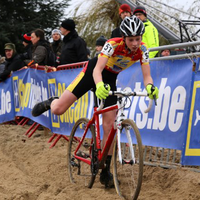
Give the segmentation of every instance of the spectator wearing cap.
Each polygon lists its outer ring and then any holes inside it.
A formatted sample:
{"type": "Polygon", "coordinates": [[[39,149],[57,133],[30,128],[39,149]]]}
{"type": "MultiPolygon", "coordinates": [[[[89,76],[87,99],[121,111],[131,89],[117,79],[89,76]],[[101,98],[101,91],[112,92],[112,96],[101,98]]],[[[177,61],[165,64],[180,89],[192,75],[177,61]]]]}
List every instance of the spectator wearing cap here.
{"type": "Polygon", "coordinates": [[[103,47],[107,40],[104,36],[100,36],[96,41],[96,45],[95,50],[96,48],[96,56],[98,56],[98,55],[101,51],[103,47]]]}
{"type": "Polygon", "coordinates": [[[60,58],[62,47],[63,42],[62,41],[62,35],[60,30],[59,29],[55,29],[52,31],[52,35],[53,43],[52,41],[51,46],[55,55],[56,55],[56,65],[57,67],[60,63],[60,58]]]}
{"type": "MultiPolygon", "coordinates": [[[[122,4],[119,8],[119,15],[122,21],[126,16],[129,17],[132,15],[132,14],[130,6],[127,4],[122,4]]],[[[120,29],[118,26],[117,28],[113,30],[111,34],[111,38],[120,37],[121,37],[121,34],[120,29]]]]}
{"type": "Polygon", "coordinates": [[[22,54],[20,54],[22,60],[24,60],[25,65],[29,65],[28,64],[32,58],[32,46],[31,37],[31,33],[27,33],[25,34],[24,34],[22,38],[22,42],[24,46],[25,52],[22,54]]]}
{"type": "Polygon", "coordinates": [[[171,50],[169,49],[163,49],[165,50],[161,50],[160,56],[162,57],[166,56],[170,56],[171,54],[171,50]]]}
{"type": "MultiPolygon", "coordinates": [[[[147,19],[147,14],[146,10],[144,6],[138,5],[133,12],[134,15],[136,16],[144,23],[145,27],[145,31],[142,37],[142,42],[144,42],[147,46],[149,48],[158,47],[159,45],[159,41],[158,32],[154,25],[147,19]]],[[[154,52],[149,52],[149,56],[150,58],[154,58],[157,55],[158,51],[152,51],[154,52]]]]}
{"type": "Polygon", "coordinates": [[[24,66],[24,62],[23,61],[17,53],[16,50],[15,45],[12,43],[6,43],[4,47],[6,59],[6,62],[5,67],[2,73],[0,73],[0,81],[3,81],[9,77],[12,71],[16,71],[20,69],[24,66]]]}
{"type": "Polygon", "coordinates": [[[80,37],[75,29],[75,21],[69,18],[65,20],[61,23],[60,31],[61,29],[61,34],[64,35],[62,49],[60,59],[60,65],[73,63],[85,61],[88,61],[87,54],[86,42],[80,37]]]}

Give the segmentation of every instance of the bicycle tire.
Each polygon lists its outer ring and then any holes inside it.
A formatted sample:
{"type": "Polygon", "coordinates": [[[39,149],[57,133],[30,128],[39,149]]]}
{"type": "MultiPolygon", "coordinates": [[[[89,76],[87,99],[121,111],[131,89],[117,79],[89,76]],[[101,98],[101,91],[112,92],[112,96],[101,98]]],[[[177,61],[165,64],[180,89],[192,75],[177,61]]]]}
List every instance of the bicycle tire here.
{"type": "Polygon", "coordinates": [[[120,196],[126,199],[136,200],[138,197],[141,189],[143,173],[143,151],[141,137],[138,129],[136,125],[133,121],[134,120],[127,119],[122,121],[122,129],[120,130],[120,134],[121,140],[123,136],[123,140],[124,141],[120,143],[121,147],[121,154],[122,158],[125,162],[120,163],[119,160],[118,151],[117,138],[116,136],[113,152],[113,173],[115,188],[119,196],[120,196]],[[131,145],[127,144],[127,140],[124,138],[125,134],[126,131],[130,131],[131,136],[133,145],[131,145]],[[133,159],[131,153],[130,155],[131,150],[133,150],[135,155],[135,163],[130,164],[133,159]]]}
{"type": "MultiPolygon", "coordinates": [[[[89,121],[87,118],[80,118],[74,125],[71,132],[68,145],[68,151],[67,155],[68,159],[67,164],[68,162],[68,172],[71,184],[72,183],[85,184],[83,185],[91,189],[93,185],[95,180],[96,174],[92,173],[91,167],[92,166],[82,161],[75,158],[74,156],[75,150],[79,144],[84,132],[86,125],[89,121]]],[[[91,161],[92,155],[92,147],[95,151],[96,147],[96,143],[95,136],[94,127],[91,125],[87,132],[86,136],[81,144],[79,149],[77,152],[80,156],[86,158],[86,159],[91,161]]]]}

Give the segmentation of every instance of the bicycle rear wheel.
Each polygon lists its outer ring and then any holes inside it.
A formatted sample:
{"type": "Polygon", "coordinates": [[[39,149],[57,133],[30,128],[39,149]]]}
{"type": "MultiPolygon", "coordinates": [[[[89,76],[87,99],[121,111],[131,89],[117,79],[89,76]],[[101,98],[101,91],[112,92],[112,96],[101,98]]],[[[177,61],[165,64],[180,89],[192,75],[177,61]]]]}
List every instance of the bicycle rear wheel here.
{"type": "Polygon", "coordinates": [[[113,165],[114,181],[116,190],[118,194],[122,197],[126,199],[136,200],[138,197],[141,187],[142,183],[143,169],[143,152],[141,139],[139,131],[136,125],[132,120],[127,119],[122,122],[122,128],[119,135],[120,136],[120,140],[121,154],[122,162],[120,162],[119,155],[118,155],[120,151],[118,147],[118,138],[116,137],[113,153],[113,165]]]}
{"type": "Polygon", "coordinates": [[[71,183],[85,184],[83,185],[87,187],[91,188],[94,182],[96,174],[92,172],[92,169],[90,164],[86,163],[87,162],[92,162],[92,153],[95,152],[96,148],[96,142],[94,134],[94,128],[92,124],[88,129],[86,136],[83,138],[83,136],[86,126],[89,121],[88,119],[84,118],[80,118],[74,125],[69,139],[68,148],[68,171],[71,183]],[[75,153],[80,157],[85,159],[86,162],[79,160],[81,159],[75,158],[75,153]],[[83,139],[81,142],[82,137],[83,139]],[[77,146],[80,145],[80,147],[77,146]]]}

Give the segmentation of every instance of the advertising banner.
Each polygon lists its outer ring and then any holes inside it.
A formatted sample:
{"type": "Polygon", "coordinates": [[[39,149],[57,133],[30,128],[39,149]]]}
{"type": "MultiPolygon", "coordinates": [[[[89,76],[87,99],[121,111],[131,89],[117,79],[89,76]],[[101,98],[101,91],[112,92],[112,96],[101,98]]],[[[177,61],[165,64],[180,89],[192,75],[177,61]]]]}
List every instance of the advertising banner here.
{"type": "MultiPolygon", "coordinates": [[[[200,156],[200,144],[199,140],[200,136],[200,110],[199,106],[200,96],[200,74],[192,71],[193,63],[188,59],[177,60],[155,61],[150,63],[151,67],[151,74],[154,81],[154,85],[159,88],[159,98],[157,101],[157,106],[153,105],[152,110],[148,113],[144,113],[149,101],[147,97],[131,97],[127,102],[125,113],[126,117],[131,119],[135,122],[139,129],[142,137],[142,141],[144,145],[160,147],[183,150],[186,145],[184,152],[184,163],[188,163],[195,162],[195,157],[200,156]]],[[[81,71],[82,67],[76,69],[72,69],[46,73],[46,71],[34,69],[27,69],[14,72],[10,78],[0,84],[0,123],[13,120],[15,116],[23,116],[29,118],[42,125],[49,128],[54,133],[69,135],[73,125],[81,117],[91,118],[93,111],[93,92],[89,91],[82,97],[75,102],[63,115],[57,116],[48,111],[37,117],[33,117],[31,114],[32,107],[37,103],[45,100],[52,96],[60,96],[81,71]]],[[[135,63],[133,66],[122,72],[118,75],[117,82],[118,91],[127,87],[134,91],[146,91],[143,82],[143,77],[141,67],[139,63],[135,63]]]]}
{"type": "Polygon", "coordinates": [[[186,140],[186,144],[184,145],[185,149],[183,152],[182,161],[183,164],[186,165],[200,165],[200,72],[199,72],[195,74],[194,80],[192,93],[191,98],[191,105],[189,113],[188,127],[187,129],[186,140]]]}
{"type": "Polygon", "coordinates": [[[6,122],[9,121],[14,120],[15,116],[15,111],[14,107],[13,94],[12,83],[11,78],[9,78],[4,81],[5,82],[0,82],[0,123],[6,122]]]}

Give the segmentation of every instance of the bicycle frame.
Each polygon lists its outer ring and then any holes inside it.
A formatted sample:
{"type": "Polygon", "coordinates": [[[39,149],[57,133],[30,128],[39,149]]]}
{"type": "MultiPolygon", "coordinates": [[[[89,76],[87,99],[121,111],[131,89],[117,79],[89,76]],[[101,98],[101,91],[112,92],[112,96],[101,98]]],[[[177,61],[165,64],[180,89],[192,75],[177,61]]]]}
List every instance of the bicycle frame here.
{"type": "MultiPolygon", "coordinates": [[[[115,105],[108,107],[102,109],[100,104],[99,108],[97,105],[97,99],[95,95],[94,96],[94,112],[92,117],[90,121],[86,124],[86,129],[85,127],[84,133],[75,152],[75,153],[74,157],[90,165],[91,165],[91,161],[90,161],[83,157],[76,155],[77,152],[86,136],[88,130],[94,123],[95,127],[95,135],[96,143],[97,155],[99,163],[99,169],[100,169],[104,168],[104,164],[109,150],[112,143],[114,139],[116,132],[117,131],[118,138],[120,138],[119,136],[121,127],[121,123],[123,120],[125,116],[124,115],[124,108],[122,105],[122,97],[119,97],[118,102],[117,100],[117,105],[115,105]],[[101,149],[100,131],[99,120],[99,115],[110,111],[114,110],[118,108],[116,119],[111,129],[103,149],[101,149]]],[[[148,112],[151,108],[153,100],[150,100],[148,108],[143,112],[148,112]]],[[[131,146],[133,144],[132,143],[129,132],[127,134],[128,142],[131,146]]],[[[133,93],[132,96],[137,96],[135,95],[142,96],[147,96],[146,94],[140,93],[133,93]]],[[[119,149],[119,161],[122,163],[121,150],[122,149],[119,149]]],[[[120,142],[122,142],[118,139],[118,144],[119,148],[120,148],[120,142]]],[[[132,150],[131,155],[132,153],[132,158],[134,158],[134,153],[132,150]]],[[[90,156],[91,154],[91,146],[90,148],[90,156]]],[[[133,159],[134,164],[135,163],[135,159],[133,159]]]]}
{"type": "Polygon", "coordinates": [[[115,105],[111,106],[103,109],[99,111],[96,109],[99,108],[95,104],[93,116],[92,117],[88,124],[87,124],[83,135],[75,152],[75,158],[76,158],[90,165],[91,165],[91,161],[87,160],[87,159],[77,155],[76,154],[80,147],[86,135],[89,128],[92,124],[95,124],[95,128],[96,148],[98,151],[99,168],[104,168],[104,163],[108,153],[110,147],[113,141],[117,129],[113,126],[112,127],[103,150],[101,148],[100,132],[99,119],[99,115],[119,108],[117,107],[119,106],[115,105]]]}

